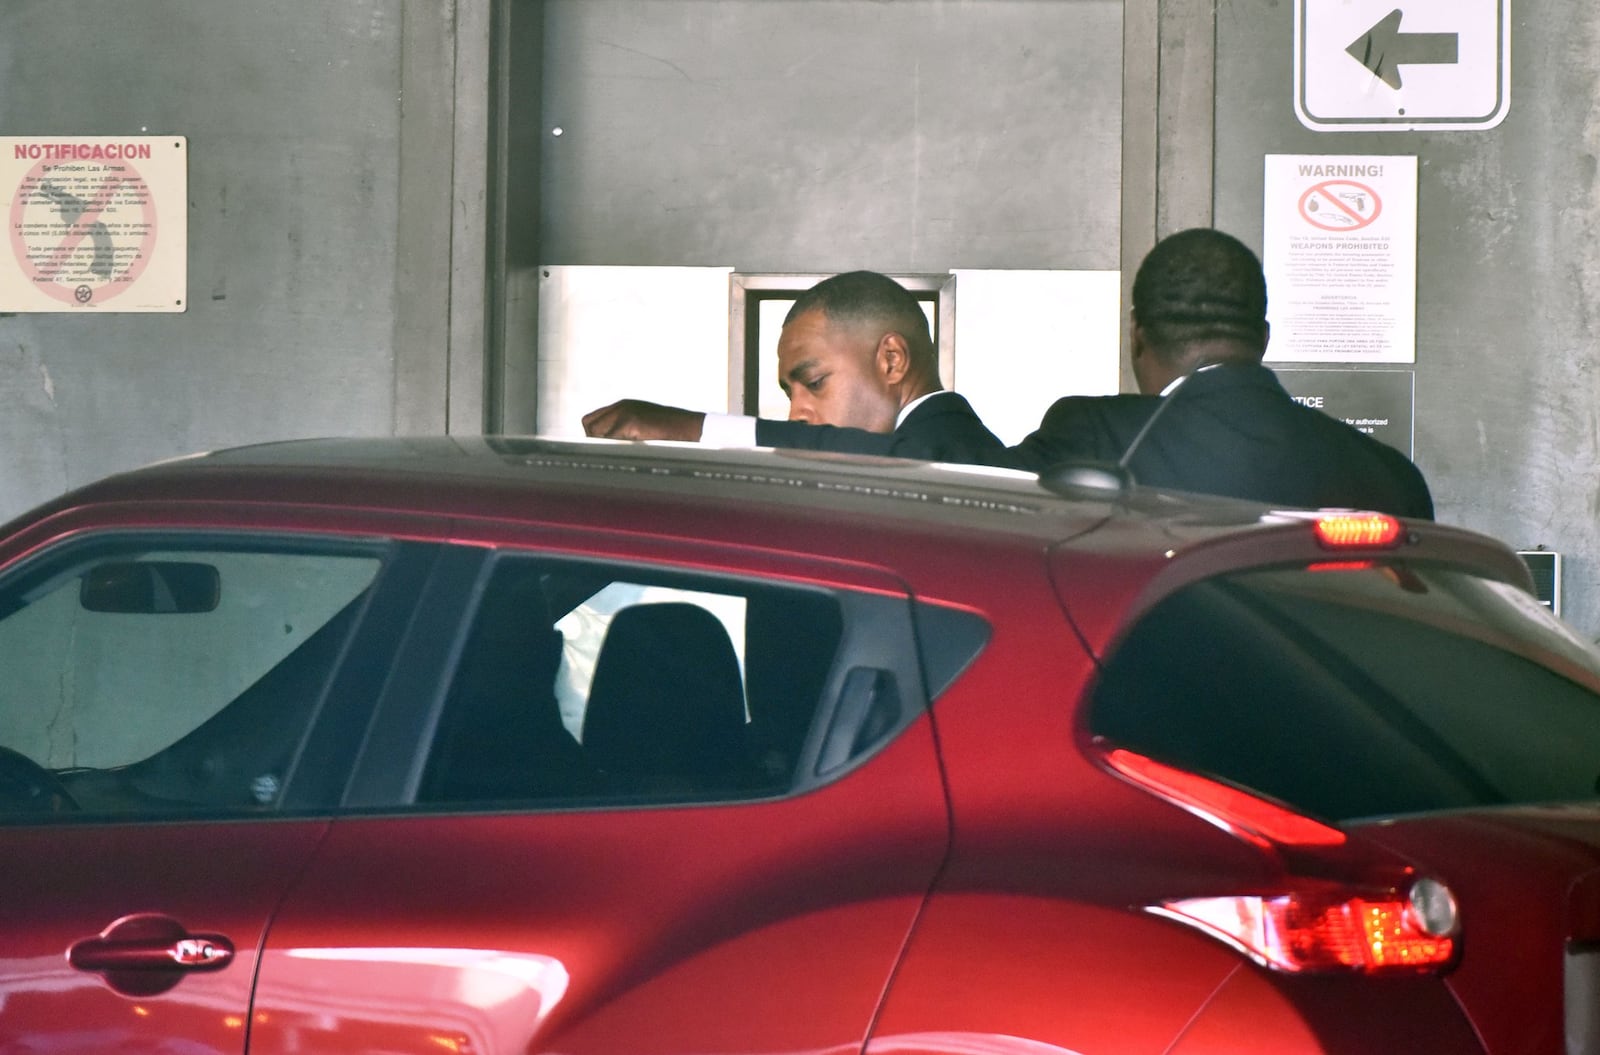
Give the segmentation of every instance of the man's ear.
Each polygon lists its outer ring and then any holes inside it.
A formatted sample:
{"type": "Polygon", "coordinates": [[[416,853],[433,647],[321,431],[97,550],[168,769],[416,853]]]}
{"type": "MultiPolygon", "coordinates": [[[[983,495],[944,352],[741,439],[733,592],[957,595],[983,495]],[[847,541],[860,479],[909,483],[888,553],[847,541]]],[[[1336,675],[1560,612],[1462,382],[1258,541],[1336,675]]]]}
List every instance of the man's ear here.
{"type": "Polygon", "coordinates": [[[1158,394],[1175,375],[1170,373],[1170,367],[1153,349],[1144,330],[1136,321],[1130,324],[1130,367],[1134,375],[1138,391],[1144,394],[1158,394]]]}
{"type": "Polygon", "coordinates": [[[1138,322],[1130,322],[1129,352],[1130,366],[1138,379],[1143,374],[1150,374],[1162,369],[1162,358],[1155,353],[1147,333],[1138,322]]]}
{"type": "Polygon", "coordinates": [[[883,334],[878,343],[875,355],[875,363],[878,374],[886,384],[895,385],[902,383],[910,371],[912,358],[910,349],[904,337],[895,331],[883,334]]]}

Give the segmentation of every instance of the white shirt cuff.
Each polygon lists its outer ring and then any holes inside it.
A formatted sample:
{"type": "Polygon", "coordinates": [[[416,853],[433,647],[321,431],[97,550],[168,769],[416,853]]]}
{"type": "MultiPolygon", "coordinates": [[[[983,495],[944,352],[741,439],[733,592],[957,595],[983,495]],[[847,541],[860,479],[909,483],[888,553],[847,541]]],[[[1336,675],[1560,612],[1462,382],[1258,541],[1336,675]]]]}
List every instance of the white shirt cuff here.
{"type": "Polygon", "coordinates": [[[700,442],[712,446],[739,448],[755,447],[756,443],[756,417],[718,413],[705,413],[700,442]]]}

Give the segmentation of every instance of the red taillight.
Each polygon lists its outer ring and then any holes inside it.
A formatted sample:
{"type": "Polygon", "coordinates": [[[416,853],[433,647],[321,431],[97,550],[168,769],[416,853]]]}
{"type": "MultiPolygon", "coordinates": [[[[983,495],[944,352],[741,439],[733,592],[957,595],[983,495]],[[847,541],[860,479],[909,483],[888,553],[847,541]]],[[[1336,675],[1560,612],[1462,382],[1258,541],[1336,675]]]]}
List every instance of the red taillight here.
{"type": "Polygon", "coordinates": [[[1366,548],[1385,548],[1394,546],[1402,539],[1403,527],[1395,517],[1376,513],[1322,513],[1314,521],[1314,533],[1319,543],[1326,549],[1335,550],[1366,548]]]}
{"type": "MultiPolygon", "coordinates": [[[[1426,878],[1411,880],[1409,867],[1401,890],[1385,889],[1390,881],[1364,881],[1357,890],[1332,880],[1285,879],[1281,890],[1265,894],[1177,898],[1147,907],[1149,911],[1192,926],[1241,950],[1265,966],[1288,972],[1341,970],[1377,973],[1429,971],[1447,965],[1454,957],[1459,926],[1455,898],[1442,883],[1426,878]]],[[[1232,834],[1270,851],[1286,847],[1337,847],[1347,842],[1344,832],[1233,786],[1166,765],[1120,747],[1103,755],[1112,769],[1155,794],[1232,834]]]]}
{"type": "Polygon", "coordinates": [[[1453,899],[1440,883],[1420,879],[1408,895],[1339,897],[1324,893],[1294,893],[1275,896],[1236,896],[1172,900],[1149,910],[1195,927],[1240,949],[1265,966],[1288,972],[1352,970],[1367,973],[1425,972],[1447,965],[1455,955],[1457,924],[1453,899]]]}
{"type": "Polygon", "coordinates": [[[1163,764],[1135,752],[1119,748],[1107,752],[1105,758],[1114,769],[1171,802],[1234,834],[1264,845],[1334,846],[1344,843],[1345,835],[1339,830],[1237,788],[1163,764]]]}

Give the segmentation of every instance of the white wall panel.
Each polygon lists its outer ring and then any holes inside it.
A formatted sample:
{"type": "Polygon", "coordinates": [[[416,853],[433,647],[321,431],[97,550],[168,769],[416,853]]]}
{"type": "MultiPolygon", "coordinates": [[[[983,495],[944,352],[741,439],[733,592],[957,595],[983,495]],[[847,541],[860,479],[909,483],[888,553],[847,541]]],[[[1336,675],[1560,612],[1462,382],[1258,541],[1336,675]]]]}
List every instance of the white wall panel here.
{"type": "Polygon", "coordinates": [[[956,278],[954,389],[966,396],[985,423],[1007,444],[1015,444],[1035,428],[1051,402],[1062,396],[1112,394],[1118,392],[1121,319],[1118,271],[982,270],[957,269],[956,278]]]}
{"type": "Polygon", "coordinates": [[[583,436],[581,417],[587,412],[621,398],[632,397],[701,410],[728,410],[729,267],[653,267],[547,266],[540,270],[538,433],[550,436],[583,436]]]}

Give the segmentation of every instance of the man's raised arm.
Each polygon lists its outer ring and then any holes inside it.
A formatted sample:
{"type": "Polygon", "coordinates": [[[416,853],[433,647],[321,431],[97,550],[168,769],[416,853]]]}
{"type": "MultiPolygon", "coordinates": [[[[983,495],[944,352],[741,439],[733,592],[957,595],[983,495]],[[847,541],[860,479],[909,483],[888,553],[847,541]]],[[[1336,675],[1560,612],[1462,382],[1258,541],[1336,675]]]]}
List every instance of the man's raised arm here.
{"type": "Polygon", "coordinates": [[[706,415],[701,412],[634,399],[623,399],[590,412],[582,418],[585,434],[591,437],[632,440],[672,440],[696,442],[701,440],[706,415]]]}

